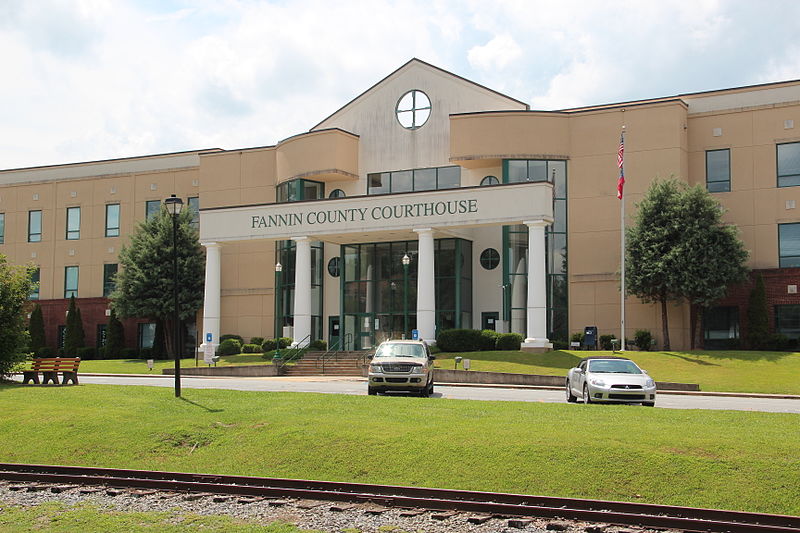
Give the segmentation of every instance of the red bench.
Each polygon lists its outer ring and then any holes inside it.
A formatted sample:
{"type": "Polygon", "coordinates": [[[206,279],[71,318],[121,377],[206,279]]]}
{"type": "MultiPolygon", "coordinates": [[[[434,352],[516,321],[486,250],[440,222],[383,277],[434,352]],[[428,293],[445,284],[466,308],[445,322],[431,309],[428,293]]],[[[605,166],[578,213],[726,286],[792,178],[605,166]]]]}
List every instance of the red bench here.
{"type": "Polygon", "coordinates": [[[31,361],[31,370],[23,370],[23,384],[27,384],[29,381],[35,384],[40,384],[38,373],[42,373],[42,384],[46,384],[51,381],[55,384],[66,384],[70,381],[74,384],[78,385],[78,377],[77,373],[81,359],[79,358],[36,358],[31,361]],[[60,383],[58,375],[59,371],[64,376],[60,383]]]}

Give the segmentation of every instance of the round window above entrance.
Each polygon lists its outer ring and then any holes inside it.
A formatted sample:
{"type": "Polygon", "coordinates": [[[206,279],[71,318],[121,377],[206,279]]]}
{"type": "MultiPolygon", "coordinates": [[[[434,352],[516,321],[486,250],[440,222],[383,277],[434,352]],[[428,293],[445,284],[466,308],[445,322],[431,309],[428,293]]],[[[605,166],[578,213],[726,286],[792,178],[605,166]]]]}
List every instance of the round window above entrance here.
{"type": "Polygon", "coordinates": [[[499,184],[499,181],[497,177],[489,175],[490,176],[486,176],[481,180],[480,185],[483,186],[499,184]]]}
{"type": "Polygon", "coordinates": [[[337,256],[331,259],[328,263],[327,267],[329,274],[333,277],[340,277],[340,257],[337,256]]]}
{"type": "Polygon", "coordinates": [[[480,262],[483,268],[488,270],[492,270],[499,265],[500,259],[498,251],[492,248],[487,248],[481,253],[480,258],[480,262]]]}
{"type": "Polygon", "coordinates": [[[405,128],[411,130],[415,130],[426,124],[431,112],[431,103],[429,97],[423,92],[419,90],[412,90],[405,93],[399,100],[396,106],[396,116],[399,123],[405,128]]]}
{"type": "Polygon", "coordinates": [[[329,194],[329,198],[342,198],[346,197],[346,196],[345,192],[341,189],[335,189],[329,194]]]}

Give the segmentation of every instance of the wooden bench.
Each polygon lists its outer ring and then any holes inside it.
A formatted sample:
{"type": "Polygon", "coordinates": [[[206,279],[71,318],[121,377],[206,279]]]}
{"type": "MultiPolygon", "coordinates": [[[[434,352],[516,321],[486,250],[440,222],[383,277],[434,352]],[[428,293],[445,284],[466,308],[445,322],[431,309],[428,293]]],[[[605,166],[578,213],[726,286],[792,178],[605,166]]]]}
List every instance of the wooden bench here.
{"type": "Polygon", "coordinates": [[[81,359],[79,358],[36,358],[31,361],[31,370],[23,370],[23,384],[27,384],[29,381],[35,384],[40,384],[38,373],[42,372],[42,384],[46,384],[51,381],[55,384],[66,384],[70,381],[77,386],[78,382],[78,377],[77,373],[81,359]],[[58,372],[63,373],[63,380],[59,382],[58,372]]]}

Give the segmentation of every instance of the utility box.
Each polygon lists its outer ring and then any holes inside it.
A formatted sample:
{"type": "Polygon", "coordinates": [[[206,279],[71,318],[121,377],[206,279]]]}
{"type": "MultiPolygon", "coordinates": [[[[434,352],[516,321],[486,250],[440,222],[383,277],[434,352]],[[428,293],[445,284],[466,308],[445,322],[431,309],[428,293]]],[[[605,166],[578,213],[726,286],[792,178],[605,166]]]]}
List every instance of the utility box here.
{"type": "Polygon", "coordinates": [[[585,326],[584,331],[583,348],[587,350],[597,350],[598,339],[598,328],[595,326],[585,326]]]}

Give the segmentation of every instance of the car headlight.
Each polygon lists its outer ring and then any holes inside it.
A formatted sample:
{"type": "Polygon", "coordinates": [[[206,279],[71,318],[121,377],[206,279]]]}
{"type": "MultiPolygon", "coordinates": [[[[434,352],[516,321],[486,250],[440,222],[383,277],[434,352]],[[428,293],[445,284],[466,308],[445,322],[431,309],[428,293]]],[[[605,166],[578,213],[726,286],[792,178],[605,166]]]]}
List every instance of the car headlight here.
{"type": "Polygon", "coordinates": [[[369,370],[371,371],[369,372],[382,373],[382,366],[378,364],[371,364],[369,370]]]}
{"type": "Polygon", "coordinates": [[[589,381],[591,385],[602,387],[606,386],[606,384],[604,380],[600,378],[593,378],[589,380],[589,381]]]}
{"type": "Polygon", "coordinates": [[[425,368],[422,366],[414,366],[413,368],[412,366],[411,373],[414,374],[421,374],[425,373],[425,368]]]}
{"type": "Polygon", "coordinates": [[[652,378],[648,378],[645,383],[645,387],[647,388],[651,388],[655,387],[655,383],[653,379],[652,378]]]}

